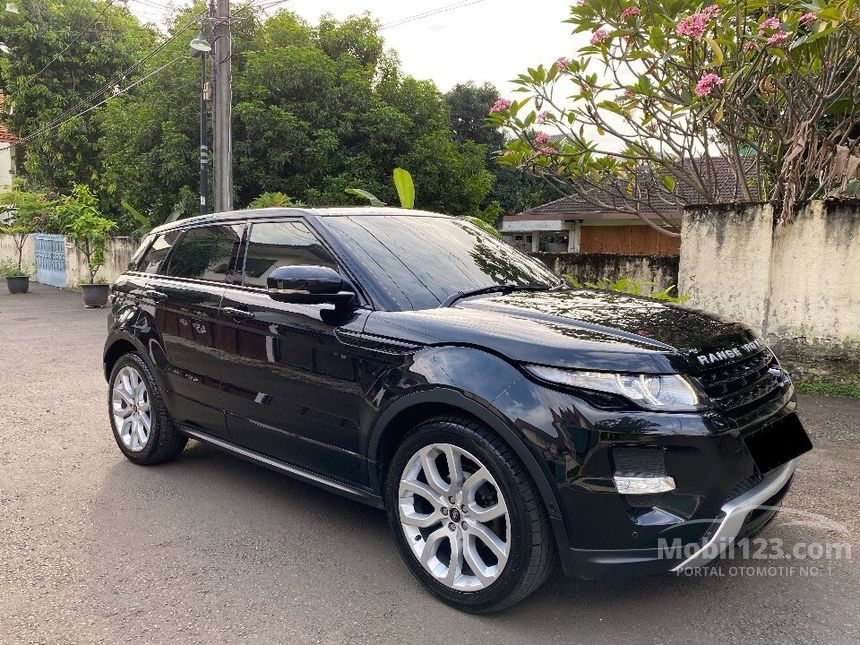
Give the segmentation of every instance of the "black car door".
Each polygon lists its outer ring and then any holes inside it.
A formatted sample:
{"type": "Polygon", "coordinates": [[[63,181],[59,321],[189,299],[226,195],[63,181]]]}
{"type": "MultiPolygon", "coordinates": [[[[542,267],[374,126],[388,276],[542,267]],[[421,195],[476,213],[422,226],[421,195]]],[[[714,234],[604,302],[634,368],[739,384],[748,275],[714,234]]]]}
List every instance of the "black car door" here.
{"type": "Polygon", "coordinates": [[[220,384],[223,360],[216,347],[218,312],[226,281],[236,276],[234,270],[242,239],[244,225],[219,225],[192,228],[182,232],[173,243],[173,248],[157,274],[148,282],[146,296],[154,301],[156,331],[162,345],[153,353],[157,366],[165,376],[168,390],[166,394],[173,414],[178,421],[190,424],[222,438],[227,438],[226,424],[220,403],[220,384]]]}
{"type": "Polygon", "coordinates": [[[360,333],[368,312],[364,309],[334,310],[333,305],[291,304],[276,302],[267,295],[266,278],[276,268],[289,265],[314,265],[338,268],[338,262],[302,220],[252,223],[248,231],[243,286],[228,287],[222,302],[220,350],[235,355],[235,360],[223,373],[222,397],[231,440],[241,446],[324,475],[347,481],[355,481],[359,471],[358,411],[362,393],[358,381],[359,359],[352,347],[344,341],[347,335],[360,333]]]}

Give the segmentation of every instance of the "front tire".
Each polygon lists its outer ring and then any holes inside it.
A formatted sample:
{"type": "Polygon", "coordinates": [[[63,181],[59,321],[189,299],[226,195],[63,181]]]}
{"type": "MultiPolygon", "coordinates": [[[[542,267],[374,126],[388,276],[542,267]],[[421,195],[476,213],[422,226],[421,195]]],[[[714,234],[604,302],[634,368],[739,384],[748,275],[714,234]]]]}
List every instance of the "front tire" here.
{"type": "Polygon", "coordinates": [[[471,613],[491,613],[513,605],[538,589],[549,575],[555,557],[548,519],[537,491],[523,465],[503,441],[482,424],[467,417],[453,416],[428,420],[414,429],[397,450],[388,469],[385,494],[389,517],[395,540],[410,571],[429,591],[448,604],[471,613]]]}
{"type": "Polygon", "coordinates": [[[181,453],[187,442],[187,436],[178,431],[165,405],[152,373],[140,355],[131,351],[119,358],[112,369],[109,381],[108,404],[109,417],[115,440],[126,457],[133,462],[142,465],[151,465],[173,459],[181,453]]]}

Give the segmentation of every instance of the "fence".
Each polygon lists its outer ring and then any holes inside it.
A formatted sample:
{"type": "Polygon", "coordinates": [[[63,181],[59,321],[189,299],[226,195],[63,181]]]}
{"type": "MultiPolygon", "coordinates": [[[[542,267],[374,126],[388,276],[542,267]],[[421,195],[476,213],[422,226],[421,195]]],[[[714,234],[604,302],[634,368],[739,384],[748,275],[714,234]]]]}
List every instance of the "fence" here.
{"type": "MultiPolygon", "coordinates": [[[[54,286],[73,288],[81,282],[89,279],[86,259],[76,248],[70,239],[55,235],[35,234],[29,236],[25,244],[23,256],[24,263],[36,269],[35,281],[54,286]]],[[[139,238],[129,237],[115,237],[109,241],[106,251],[106,264],[98,272],[97,277],[112,282],[125,271],[140,242],[139,238]]],[[[13,258],[17,261],[17,252],[11,236],[0,236],[0,259],[13,258]]]]}
{"type": "Polygon", "coordinates": [[[584,253],[533,253],[532,256],[539,259],[558,275],[570,275],[582,283],[589,282],[596,283],[605,279],[613,282],[622,278],[628,278],[642,285],[642,294],[646,295],[678,284],[679,257],[675,256],[654,255],[590,254],[584,253]]]}

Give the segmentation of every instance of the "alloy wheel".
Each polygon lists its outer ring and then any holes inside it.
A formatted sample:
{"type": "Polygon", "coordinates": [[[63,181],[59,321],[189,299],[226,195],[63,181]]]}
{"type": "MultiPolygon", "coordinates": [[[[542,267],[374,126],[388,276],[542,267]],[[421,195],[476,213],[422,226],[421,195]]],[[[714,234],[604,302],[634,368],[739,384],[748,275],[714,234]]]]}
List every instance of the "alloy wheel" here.
{"type": "Polygon", "coordinates": [[[425,570],[446,587],[460,591],[478,591],[491,585],[499,578],[508,560],[511,544],[510,516],[502,491],[488,469],[471,453],[453,444],[435,443],[423,447],[409,459],[400,479],[398,505],[401,527],[414,554],[425,570]]]}
{"type": "Polygon", "coordinates": [[[144,378],[137,369],[131,366],[125,366],[116,374],[112,386],[112,413],[117,434],[125,447],[132,452],[140,452],[145,448],[149,440],[152,429],[152,416],[149,395],[144,378]]]}

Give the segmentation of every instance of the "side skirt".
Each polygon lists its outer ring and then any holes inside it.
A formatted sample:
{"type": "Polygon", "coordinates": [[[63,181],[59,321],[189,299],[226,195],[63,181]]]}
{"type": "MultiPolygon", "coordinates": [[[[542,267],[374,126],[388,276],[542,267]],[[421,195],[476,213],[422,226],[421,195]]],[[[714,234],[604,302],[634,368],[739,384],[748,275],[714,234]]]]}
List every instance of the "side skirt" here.
{"type": "Polygon", "coordinates": [[[384,510],[385,505],[381,497],[360,488],[348,485],[316,474],[298,467],[240,447],[184,424],[180,427],[182,432],[190,437],[231,453],[244,459],[290,476],[367,505],[384,510]]]}

